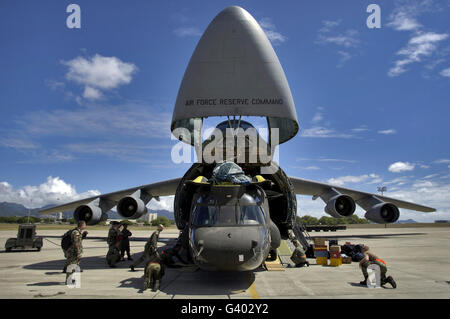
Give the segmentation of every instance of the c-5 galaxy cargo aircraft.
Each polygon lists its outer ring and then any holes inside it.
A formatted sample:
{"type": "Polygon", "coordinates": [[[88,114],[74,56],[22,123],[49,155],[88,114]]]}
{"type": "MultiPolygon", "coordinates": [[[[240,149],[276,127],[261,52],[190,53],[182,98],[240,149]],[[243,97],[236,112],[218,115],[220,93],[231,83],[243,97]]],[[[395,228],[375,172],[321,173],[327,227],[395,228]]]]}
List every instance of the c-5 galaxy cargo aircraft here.
{"type": "Polygon", "coordinates": [[[399,208],[433,213],[433,208],[387,197],[289,176],[272,160],[275,147],[293,138],[299,129],[295,106],[286,77],[275,52],[264,32],[254,18],[245,10],[235,5],[225,9],[216,16],[202,36],[192,56],[180,86],[171,124],[172,133],[182,142],[195,146],[198,159],[182,177],[141,186],[84,199],[40,211],[45,214],[74,210],[74,218],[92,225],[107,219],[107,212],[115,206],[123,218],[136,219],[148,212],[146,206],[153,197],[174,195],[174,214],[177,227],[189,233],[189,249],[194,261],[199,267],[209,270],[251,270],[256,268],[279,247],[281,238],[287,239],[293,226],[297,211],[296,194],[310,195],[323,200],[326,213],[336,218],[353,215],[357,204],[366,211],[365,217],[375,223],[393,223],[399,219],[399,208]],[[200,153],[215,149],[209,153],[216,157],[222,150],[221,145],[230,143],[243,136],[245,142],[244,147],[232,147],[231,161],[244,158],[238,164],[251,179],[251,183],[216,183],[211,180],[214,168],[221,160],[206,160],[200,153]],[[256,140],[263,141],[254,148],[250,137],[241,133],[253,128],[251,123],[241,120],[242,116],[266,118],[269,137],[267,143],[258,135],[256,140]],[[216,134],[202,143],[201,131],[204,118],[227,116],[228,120],[217,125],[216,132],[225,134],[216,134]],[[267,151],[270,160],[248,160],[255,149],[267,151]],[[231,129],[232,135],[227,134],[231,129]]]}

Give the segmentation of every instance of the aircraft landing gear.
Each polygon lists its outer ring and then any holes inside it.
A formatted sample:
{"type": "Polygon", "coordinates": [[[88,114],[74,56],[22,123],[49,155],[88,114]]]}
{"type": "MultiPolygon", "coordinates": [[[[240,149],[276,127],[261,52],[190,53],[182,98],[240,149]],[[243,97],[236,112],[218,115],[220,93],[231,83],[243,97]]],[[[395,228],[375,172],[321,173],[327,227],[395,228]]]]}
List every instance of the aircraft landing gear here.
{"type": "Polygon", "coordinates": [[[267,261],[275,261],[277,258],[277,249],[271,249],[269,252],[269,254],[267,258],[267,261]]]}

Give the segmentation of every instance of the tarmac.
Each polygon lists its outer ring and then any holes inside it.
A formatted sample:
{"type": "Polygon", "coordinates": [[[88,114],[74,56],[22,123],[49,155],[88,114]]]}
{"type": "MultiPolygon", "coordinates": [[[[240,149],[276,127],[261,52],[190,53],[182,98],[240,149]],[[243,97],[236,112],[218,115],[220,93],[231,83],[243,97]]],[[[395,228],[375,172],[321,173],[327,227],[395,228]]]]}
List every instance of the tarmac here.
{"type": "MultiPolygon", "coordinates": [[[[106,298],[189,299],[204,298],[233,299],[282,298],[295,299],[299,298],[390,299],[404,298],[409,299],[419,298],[450,299],[450,227],[428,228],[402,228],[350,229],[329,233],[309,233],[314,237],[338,238],[340,246],[347,241],[355,244],[362,243],[370,246],[371,251],[387,262],[388,274],[393,276],[397,283],[397,289],[392,289],[389,284],[382,288],[372,289],[359,285],[362,275],[357,262],[337,267],[315,265],[315,259],[309,259],[311,266],[306,268],[288,268],[289,256],[281,256],[286,271],[268,271],[262,268],[249,272],[206,272],[194,266],[167,269],[159,292],[142,291],[143,277],[143,266],[138,267],[136,272],[131,272],[128,267],[132,262],[126,260],[119,263],[117,268],[108,268],[105,259],[107,244],[103,238],[108,232],[96,230],[89,231],[88,239],[83,241],[84,251],[81,263],[81,288],[68,288],[65,283],[65,275],[61,271],[65,261],[60,245],[60,237],[65,230],[38,230],[38,236],[47,236],[41,251],[21,251],[5,252],[4,245],[8,237],[16,237],[17,231],[0,231],[0,298],[25,298],[38,299],[61,298],[106,298]]],[[[131,249],[135,259],[143,250],[145,239],[151,235],[150,231],[134,230],[130,227],[134,237],[138,237],[142,240],[131,241],[131,249]]],[[[175,230],[168,229],[161,233],[159,246],[172,243],[179,233],[175,230]]]]}

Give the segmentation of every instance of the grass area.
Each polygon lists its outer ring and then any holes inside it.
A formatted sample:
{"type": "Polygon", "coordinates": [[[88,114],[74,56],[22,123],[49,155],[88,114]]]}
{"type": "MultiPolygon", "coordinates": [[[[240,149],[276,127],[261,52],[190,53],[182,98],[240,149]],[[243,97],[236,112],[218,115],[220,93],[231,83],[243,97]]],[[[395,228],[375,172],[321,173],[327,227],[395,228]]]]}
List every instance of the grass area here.
{"type": "MultiPolygon", "coordinates": [[[[50,224],[37,224],[36,231],[43,230],[67,230],[72,229],[76,227],[75,225],[70,225],[50,224]]],[[[18,230],[18,224],[0,223],[0,231],[18,230]]],[[[129,229],[142,230],[155,230],[157,226],[139,226],[131,225],[129,229]]],[[[103,230],[107,231],[110,227],[105,225],[95,225],[93,226],[87,226],[87,230],[103,230]]],[[[165,229],[177,229],[176,226],[170,226],[165,229]]]]}

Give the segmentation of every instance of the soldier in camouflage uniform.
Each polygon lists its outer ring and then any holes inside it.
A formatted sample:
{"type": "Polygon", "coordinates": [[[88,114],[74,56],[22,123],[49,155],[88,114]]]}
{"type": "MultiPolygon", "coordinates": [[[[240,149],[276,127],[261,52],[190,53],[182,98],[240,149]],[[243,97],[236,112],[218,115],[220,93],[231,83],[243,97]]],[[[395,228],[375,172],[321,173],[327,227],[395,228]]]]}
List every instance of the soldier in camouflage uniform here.
{"type": "Polygon", "coordinates": [[[117,222],[112,222],[111,228],[109,230],[107,241],[109,247],[108,252],[106,256],[106,260],[108,264],[111,268],[115,268],[116,266],[115,264],[121,259],[120,252],[120,228],[121,224],[117,222]]]}
{"type": "Polygon", "coordinates": [[[364,280],[359,283],[362,285],[366,285],[368,276],[367,268],[368,270],[369,265],[374,264],[378,265],[380,267],[381,279],[381,287],[388,283],[394,288],[396,288],[396,283],[391,276],[386,277],[387,269],[386,263],[375,255],[369,251],[369,247],[365,245],[362,245],[362,253],[364,254],[364,258],[358,263],[362,271],[364,276],[364,280]]]}
{"type": "MultiPolygon", "coordinates": [[[[78,227],[74,229],[71,234],[71,239],[72,245],[65,251],[65,255],[67,259],[64,268],[65,273],[67,268],[70,264],[75,264],[79,266],[83,250],[82,243],[82,239],[86,237],[87,232],[81,233],[86,227],[86,222],[82,220],[79,220],[77,226],[78,227]]],[[[68,272],[66,276],[69,276],[68,272]]]]}
{"type": "Polygon", "coordinates": [[[151,287],[153,292],[159,290],[161,280],[164,275],[165,271],[165,267],[158,252],[156,250],[151,256],[150,254],[149,260],[146,265],[145,269],[144,278],[144,284],[143,291],[151,287]]]}
{"type": "Polygon", "coordinates": [[[150,259],[150,258],[157,250],[157,244],[159,237],[160,232],[164,229],[163,225],[159,224],[157,229],[151,236],[147,242],[145,246],[143,254],[141,255],[139,259],[135,261],[132,265],[130,265],[131,270],[134,271],[134,268],[145,261],[150,259]]]}
{"type": "Polygon", "coordinates": [[[309,262],[306,260],[306,256],[304,251],[297,240],[293,240],[293,243],[295,247],[295,249],[291,257],[291,260],[294,262],[295,266],[296,267],[300,267],[309,266],[309,262]]]}

